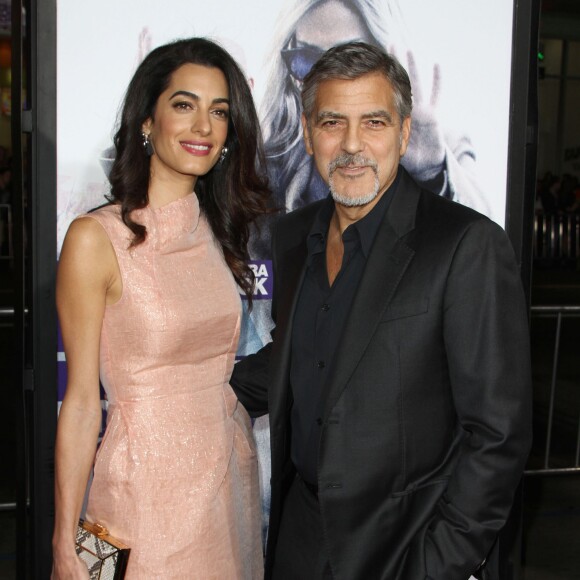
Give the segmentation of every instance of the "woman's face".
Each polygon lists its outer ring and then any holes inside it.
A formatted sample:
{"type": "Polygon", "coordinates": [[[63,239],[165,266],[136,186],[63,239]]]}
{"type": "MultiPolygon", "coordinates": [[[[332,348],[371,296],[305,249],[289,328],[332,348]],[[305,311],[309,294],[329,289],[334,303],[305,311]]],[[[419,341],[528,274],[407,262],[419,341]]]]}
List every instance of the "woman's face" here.
{"type": "Polygon", "coordinates": [[[153,118],[148,119],[142,126],[143,132],[148,135],[154,150],[151,160],[151,183],[177,183],[190,182],[192,189],[198,176],[203,175],[212,169],[218,160],[227,137],[229,118],[229,93],[227,81],[221,70],[194,64],[185,64],[176,70],[171,76],[169,85],[157,100],[153,118]]]}

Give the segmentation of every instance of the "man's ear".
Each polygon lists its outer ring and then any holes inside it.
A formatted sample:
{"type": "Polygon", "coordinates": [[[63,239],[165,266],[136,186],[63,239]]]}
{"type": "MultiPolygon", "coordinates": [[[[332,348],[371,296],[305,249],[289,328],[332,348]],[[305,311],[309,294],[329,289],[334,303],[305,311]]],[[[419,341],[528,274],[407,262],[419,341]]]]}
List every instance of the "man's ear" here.
{"type": "Polygon", "coordinates": [[[400,143],[400,157],[403,157],[407,149],[408,144],[410,139],[411,127],[411,116],[404,118],[401,128],[400,143]]]}
{"type": "Polygon", "coordinates": [[[309,155],[313,155],[313,151],[308,123],[308,122],[304,114],[302,114],[301,119],[302,126],[303,130],[303,136],[305,144],[305,149],[309,155]]]}

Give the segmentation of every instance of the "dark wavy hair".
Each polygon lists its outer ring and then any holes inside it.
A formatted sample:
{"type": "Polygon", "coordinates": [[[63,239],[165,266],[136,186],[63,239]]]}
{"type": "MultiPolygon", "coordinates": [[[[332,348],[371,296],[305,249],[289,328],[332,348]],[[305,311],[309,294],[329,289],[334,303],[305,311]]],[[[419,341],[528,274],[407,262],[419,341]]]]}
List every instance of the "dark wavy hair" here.
{"type": "Polygon", "coordinates": [[[254,284],[254,275],[247,263],[249,257],[248,248],[250,225],[258,217],[268,211],[269,192],[261,132],[251,92],[244,74],[229,53],[216,43],[204,38],[193,38],[177,41],[156,48],[141,62],[126,91],[118,130],[114,136],[115,158],[109,176],[111,187],[109,201],[120,204],[122,220],[134,235],[131,245],[136,246],[144,241],[147,234],[145,226],[134,221],[131,216],[132,211],[147,206],[150,180],[150,159],[145,153],[142,140],[142,125],[149,118],[154,119],[155,106],[159,97],[168,87],[172,74],[184,64],[194,64],[218,69],[223,72],[229,88],[230,116],[226,146],[228,150],[225,160],[206,174],[198,177],[195,190],[202,210],[223,250],[225,259],[237,283],[251,303],[254,284]]]}

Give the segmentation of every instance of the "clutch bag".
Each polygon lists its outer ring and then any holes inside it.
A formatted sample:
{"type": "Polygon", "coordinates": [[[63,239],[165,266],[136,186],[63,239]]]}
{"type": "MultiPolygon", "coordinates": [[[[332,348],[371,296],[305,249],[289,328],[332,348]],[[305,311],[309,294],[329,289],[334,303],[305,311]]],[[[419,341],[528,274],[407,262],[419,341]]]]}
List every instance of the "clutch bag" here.
{"type": "Polygon", "coordinates": [[[110,536],[106,528],[98,524],[92,524],[81,519],[77,527],[76,542],[76,553],[88,567],[90,580],[120,580],[124,578],[130,551],[128,547],[118,540],[110,536]]]}

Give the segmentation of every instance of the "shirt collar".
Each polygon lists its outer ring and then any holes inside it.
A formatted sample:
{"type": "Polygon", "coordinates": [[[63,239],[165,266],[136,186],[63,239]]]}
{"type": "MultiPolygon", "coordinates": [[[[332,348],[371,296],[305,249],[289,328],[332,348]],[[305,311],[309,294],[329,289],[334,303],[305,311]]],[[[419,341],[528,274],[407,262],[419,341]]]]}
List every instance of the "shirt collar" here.
{"type": "Polygon", "coordinates": [[[377,203],[368,214],[350,226],[357,229],[361,243],[363,253],[366,259],[369,254],[380,225],[383,220],[392,199],[396,191],[401,172],[400,167],[393,182],[383,194],[377,203]]]}
{"type": "Polygon", "coordinates": [[[316,215],[308,236],[307,241],[308,255],[310,257],[315,254],[323,252],[326,246],[326,238],[329,226],[334,210],[334,202],[329,192],[316,215]]]}
{"type": "MultiPolygon", "coordinates": [[[[386,213],[388,207],[395,193],[400,179],[401,171],[400,166],[393,182],[383,194],[377,203],[368,214],[347,228],[343,234],[343,239],[351,229],[355,229],[354,235],[358,234],[364,256],[367,258],[381,223],[386,213]]],[[[318,211],[307,239],[308,256],[325,251],[327,233],[334,210],[334,203],[330,192],[318,211]]]]}

